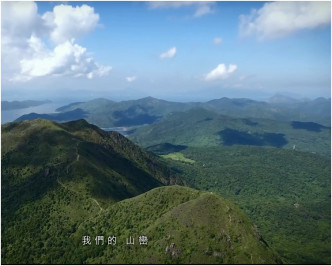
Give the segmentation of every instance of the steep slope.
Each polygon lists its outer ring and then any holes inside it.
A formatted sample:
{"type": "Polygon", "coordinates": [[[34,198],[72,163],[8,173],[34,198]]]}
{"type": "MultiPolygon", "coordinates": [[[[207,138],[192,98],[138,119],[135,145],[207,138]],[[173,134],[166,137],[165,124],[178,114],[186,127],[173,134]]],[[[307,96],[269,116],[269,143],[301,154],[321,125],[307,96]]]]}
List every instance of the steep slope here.
{"type": "Polygon", "coordinates": [[[83,120],[59,124],[45,120],[33,120],[19,123],[10,123],[2,126],[2,160],[3,166],[10,176],[10,182],[20,183],[32,176],[39,178],[44,177],[71,182],[71,179],[78,179],[87,183],[86,189],[91,191],[91,186],[96,189],[93,193],[102,199],[118,200],[137,195],[154,187],[175,182],[167,168],[159,163],[156,158],[135,145],[118,133],[114,132],[105,132],[83,120]],[[106,187],[114,192],[105,196],[102,192],[106,187]],[[19,167],[26,170],[18,172],[19,167]],[[102,186],[98,186],[98,182],[103,182],[102,186]]]}
{"type": "MultiPolygon", "coordinates": [[[[8,263],[42,263],[42,247],[48,248],[54,242],[58,246],[65,242],[68,234],[76,231],[79,225],[84,219],[101,211],[108,205],[123,199],[135,196],[158,186],[177,182],[177,177],[170,172],[166,166],[160,163],[156,157],[147,153],[116,132],[105,132],[83,120],[61,124],[45,120],[33,120],[6,124],[2,126],[2,157],[1,179],[2,191],[1,195],[2,205],[2,261],[8,263]],[[55,240],[50,236],[59,236],[55,240]]],[[[61,256],[56,251],[54,256],[61,256]]]]}
{"type": "MultiPolygon", "coordinates": [[[[132,197],[164,184],[181,183],[176,175],[172,174],[170,170],[153,156],[147,153],[116,132],[105,132],[83,120],[61,124],[41,119],[7,124],[2,126],[2,166],[1,170],[2,230],[2,262],[9,263],[46,263],[43,259],[44,248],[57,247],[48,252],[49,256],[61,257],[61,253],[67,248],[66,239],[70,234],[76,231],[80,224],[85,218],[97,214],[109,205],[124,199],[132,197]]],[[[47,263],[52,263],[49,259],[47,263]]]]}
{"type": "Polygon", "coordinates": [[[151,125],[145,126],[138,129],[128,137],[143,147],[148,147],[165,143],[177,145],[201,147],[242,145],[261,146],[268,146],[280,148],[293,149],[316,153],[329,157],[330,155],[330,136],[331,132],[330,128],[313,122],[285,121],[280,121],[265,119],[234,118],[229,116],[219,115],[214,112],[199,108],[195,108],[185,112],[179,112],[170,114],[160,121],[151,125]]]}
{"type": "Polygon", "coordinates": [[[2,230],[1,246],[2,262],[6,264],[54,264],[95,263],[165,263],[169,262],[200,263],[279,263],[279,259],[266,245],[251,222],[233,204],[213,195],[177,186],[148,191],[164,184],[183,184],[179,178],[153,155],[146,152],[116,132],[105,132],[83,120],[59,124],[45,120],[38,120],[10,123],[2,126],[2,166],[1,170],[2,230]],[[94,234],[110,234],[118,236],[119,246],[83,246],[82,237],[90,234],[94,242],[94,234]],[[124,237],[130,234],[146,234],[149,240],[146,250],[142,251],[139,246],[129,247],[123,244],[124,237]]]}
{"type": "Polygon", "coordinates": [[[281,255],[286,263],[295,264],[329,264],[331,260],[331,244],[330,240],[331,234],[331,173],[330,160],[314,154],[282,149],[247,146],[233,146],[229,147],[206,147],[188,148],[179,152],[192,163],[168,159],[168,163],[176,169],[189,184],[198,189],[211,191],[237,204],[259,228],[267,243],[281,255]]]}
{"type": "MultiPolygon", "coordinates": [[[[75,256],[69,259],[81,264],[158,264],[162,263],[181,264],[214,264],[218,263],[233,264],[270,264],[281,263],[280,259],[266,244],[255,227],[240,210],[231,203],[213,194],[177,186],[169,186],[155,189],[131,199],[125,200],[112,206],[96,217],[83,223],[77,232],[70,237],[75,249],[75,256]],[[104,236],[104,245],[96,245],[95,236],[104,236]],[[147,245],[139,245],[139,236],[147,236],[147,245]],[[91,237],[91,245],[83,245],[82,240],[86,236],[91,237]],[[116,245],[108,245],[108,237],[116,236],[116,245]],[[127,245],[127,241],[130,237],[134,238],[134,245],[127,245]]],[[[69,253],[65,253],[61,262],[66,263],[69,253]]]]}
{"type": "Polygon", "coordinates": [[[43,193],[55,186],[60,185],[67,188],[71,188],[96,199],[101,203],[113,202],[137,195],[157,186],[176,183],[177,177],[172,175],[166,166],[159,163],[155,156],[147,153],[116,132],[105,132],[83,120],[59,124],[45,120],[33,120],[16,123],[10,123],[2,126],[2,183],[5,190],[4,198],[10,205],[14,204],[11,199],[17,197],[21,191],[28,188],[31,193],[43,193]],[[76,182],[80,182],[80,189],[75,188],[76,182]]]}
{"type": "Polygon", "coordinates": [[[187,182],[196,188],[213,191],[226,198],[237,203],[259,227],[267,238],[267,242],[279,252],[288,263],[306,264],[311,263],[328,263],[330,259],[330,161],[331,133],[330,128],[314,122],[286,121],[252,118],[237,118],[220,115],[210,111],[195,108],[185,112],[171,114],[155,124],[138,128],[135,133],[129,136],[133,141],[168,160],[187,182]]]}

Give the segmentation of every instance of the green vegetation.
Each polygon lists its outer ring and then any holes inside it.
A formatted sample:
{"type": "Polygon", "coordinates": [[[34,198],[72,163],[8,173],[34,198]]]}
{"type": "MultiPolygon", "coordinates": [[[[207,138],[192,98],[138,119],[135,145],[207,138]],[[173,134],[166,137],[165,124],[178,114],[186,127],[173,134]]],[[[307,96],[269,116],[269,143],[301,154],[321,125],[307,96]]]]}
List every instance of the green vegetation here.
{"type": "Polygon", "coordinates": [[[146,264],[158,264],[162,263],[179,264],[214,264],[218,263],[233,264],[247,264],[251,263],[272,264],[281,262],[276,255],[266,245],[254,226],[239,209],[229,202],[213,194],[208,193],[177,186],[171,186],[154,189],[134,198],[122,201],[110,207],[95,218],[83,223],[77,232],[71,238],[76,247],[76,256],[83,258],[79,263],[107,264],[111,263],[146,264]],[[104,235],[106,240],[109,236],[117,236],[117,244],[113,246],[106,245],[97,247],[93,242],[91,246],[82,246],[82,236],[91,236],[104,235]],[[148,237],[148,246],[142,246],[138,244],[138,238],[141,234],[148,237]],[[127,246],[126,240],[130,236],[134,237],[137,245],[127,246]]]}
{"type": "Polygon", "coordinates": [[[83,120],[61,124],[45,120],[33,120],[6,124],[2,126],[2,160],[1,177],[2,192],[1,196],[2,204],[2,261],[8,263],[52,263],[54,257],[58,259],[66,249],[73,251],[66,243],[68,236],[75,232],[82,221],[117,201],[138,195],[155,187],[167,184],[181,183],[179,178],[175,175],[153,155],[147,153],[116,132],[105,132],[83,120]],[[54,244],[56,248],[46,262],[43,258],[44,251],[54,244]]]}
{"type": "Polygon", "coordinates": [[[147,150],[159,155],[169,154],[170,153],[179,152],[186,149],[189,146],[181,145],[175,145],[168,143],[160,143],[162,144],[153,145],[146,148],[147,150]]]}
{"type": "Polygon", "coordinates": [[[331,173],[330,164],[330,139],[331,133],[330,128],[313,122],[281,121],[257,118],[237,118],[220,115],[203,109],[192,109],[185,112],[172,113],[157,123],[139,128],[135,133],[129,136],[133,141],[153,152],[162,156],[182,177],[191,186],[198,189],[212,191],[239,205],[254,222],[272,247],[276,249],[287,263],[306,264],[311,263],[326,264],[330,263],[330,177],[331,173]],[[168,147],[177,146],[188,147],[180,152],[186,157],[196,162],[192,164],[185,164],[180,161],[166,159],[173,156],[167,148],[163,152],[164,142],[168,147]]]}
{"type": "Polygon", "coordinates": [[[256,101],[244,98],[240,98],[230,99],[225,97],[220,99],[216,99],[205,103],[204,108],[216,112],[216,113],[234,117],[245,118],[262,118],[281,121],[293,121],[293,120],[314,122],[321,123],[327,126],[331,126],[331,99],[321,98],[310,100],[298,101],[294,99],[290,101],[282,101],[276,99],[276,97],[271,97],[275,100],[270,99],[268,102],[256,101]]]}
{"type": "Polygon", "coordinates": [[[26,114],[21,116],[14,121],[18,122],[16,121],[21,121],[37,119],[45,119],[60,122],[64,122],[68,121],[81,119],[86,118],[87,114],[86,112],[78,108],[74,110],[66,112],[60,113],[43,114],[33,113],[26,114]]]}
{"type": "Polygon", "coordinates": [[[161,155],[161,157],[168,159],[170,159],[183,162],[190,163],[194,163],[195,161],[185,157],[184,156],[182,153],[178,152],[174,153],[172,153],[165,155],[161,155]]]}
{"type": "MultiPolygon", "coordinates": [[[[203,109],[192,109],[188,111],[170,114],[162,120],[151,125],[138,128],[129,138],[141,146],[147,148],[152,151],[155,151],[152,146],[162,145],[164,143],[169,143],[169,145],[182,145],[196,147],[207,147],[237,145],[244,145],[267,146],[303,151],[320,154],[330,158],[330,138],[331,130],[327,127],[321,126],[319,130],[308,130],[304,128],[294,128],[294,122],[280,121],[256,118],[246,119],[225,116],[203,109]]],[[[316,129],[319,125],[314,123],[316,129]]]]}
{"type": "Polygon", "coordinates": [[[105,132],[83,120],[59,124],[50,121],[38,119],[29,121],[9,123],[2,126],[2,147],[1,190],[2,209],[1,244],[2,262],[6,264],[49,264],[118,263],[238,263],[242,264],[255,263],[269,264],[282,262],[278,256],[266,243],[244,213],[231,203],[214,194],[203,192],[180,186],[160,187],[166,184],[184,184],[178,174],[171,170],[156,156],[146,152],[116,132],[105,132]],[[94,240],[98,235],[109,236],[117,236],[117,246],[96,246],[94,240]],[[127,246],[124,242],[127,237],[132,236],[136,238],[140,235],[146,235],[149,241],[147,246],[127,246]],[[84,246],[81,239],[85,236],[91,236],[92,246],[84,246]]]}
{"type": "Polygon", "coordinates": [[[246,99],[221,99],[203,103],[172,103],[149,97],[135,101],[115,102],[99,99],[85,103],[75,103],[59,109],[59,117],[84,115],[89,121],[103,127],[130,125],[133,133],[129,138],[149,151],[145,151],[118,133],[104,131],[82,120],[60,124],[44,120],[36,120],[5,124],[2,128],[2,261],[6,263],[48,263],[52,264],[85,263],[142,263],[149,264],[172,263],[193,263],[260,264],[281,263],[275,249],[284,262],[292,264],[329,264],[331,257],[331,218],[330,115],[327,111],[330,100],[322,99],[306,102],[280,103],[278,99],[270,103],[259,102],[246,99]],[[82,246],[82,236],[91,235],[91,242],[98,235],[118,237],[118,246],[82,246]],[[139,234],[149,237],[149,246],[134,246],[120,245],[131,235],[138,239],[139,234]],[[179,186],[162,187],[176,184],[190,186],[201,191],[179,186]],[[230,202],[236,203],[240,210],[230,202]]]}
{"type": "Polygon", "coordinates": [[[79,109],[84,111],[86,115],[85,117],[89,122],[104,128],[121,126],[132,127],[153,123],[157,121],[166,114],[173,111],[182,111],[187,110],[191,107],[181,103],[175,103],[157,99],[151,97],[147,97],[142,99],[117,102],[105,99],[97,99],[82,103],[75,103],[56,109],[60,112],[67,113],[79,109]]]}
{"type": "Polygon", "coordinates": [[[16,185],[15,189],[16,193],[24,180],[30,183],[29,178],[33,175],[37,179],[45,177],[44,172],[48,176],[56,177],[57,180],[72,183],[79,181],[84,183],[85,190],[95,197],[105,200],[111,195],[112,200],[119,200],[134,196],[160,185],[176,182],[177,177],[172,174],[165,165],[160,164],[155,156],[146,152],[118,133],[101,131],[98,127],[89,124],[83,120],[61,124],[45,120],[33,120],[20,123],[10,123],[2,126],[2,148],[3,182],[16,185]]]}
{"type": "Polygon", "coordinates": [[[273,248],[282,256],[286,263],[297,264],[329,264],[331,257],[330,250],[331,246],[330,239],[331,226],[330,181],[331,169],[329,160],[314,154],[282,149],[247,146],[196,148],[191,147],[183,151],[184,156],[195,160],[195,164],[188,164],[168,159],[167,162],[180,173],[187,183],[198,189],[211,191],[237,204],[257,226],[269,245],[273,248]]]}
{"type": "Polygon", "coordinates": [[[325,126],[330,126],[331,100],[323,98],[318,98],[314,100],[300,101],[293,100],[282,102],[275,98],[273,101],[269,102],[256,101],[244,98],[234,99],[225,98],[217,99],[206,102],[191,102],[187,103],[173,102],[166,101],[149,97],[135,100],[117,102],[101,98],[85,102],[71,103],[56,110],[61,113],[49,114],[28,114],[19,118],[18,121],[30,119],[42,118],[60,122],[83,118],[89,122],[102,128],[126,126],[127,127],[135,127],[155,123],[169,114],[176,112],[183,112],[192,109],[199,108],[219,114],[239,118],[262,118],[281,121],[296,121],[321,123],[325,126]]]}

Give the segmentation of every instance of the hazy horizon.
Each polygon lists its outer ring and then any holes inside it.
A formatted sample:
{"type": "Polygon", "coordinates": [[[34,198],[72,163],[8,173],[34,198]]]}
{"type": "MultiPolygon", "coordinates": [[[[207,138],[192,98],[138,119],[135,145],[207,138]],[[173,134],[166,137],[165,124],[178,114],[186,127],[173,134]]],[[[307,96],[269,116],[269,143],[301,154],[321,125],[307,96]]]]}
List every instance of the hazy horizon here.
{"type": "Polygon", "coordinates": [[[60,96],[52,98],[53,97],[39,97],[41,96],[33,97],[16,97],[18,98],[11,97],[5,98],[2,96],[0,101],[9,101],[7,102],[19,101],[36,100],[40,101],[45,100],[49,100],[53,103],[62,103],[67,104],[80,101],[85,102],[90,101],[96,99],[102,98],[118,102],[123,101],[133,100],[137,100],[149,97],[172,102],[206,102],[212,100],[224,98],[236,99],[241,98],[249,99],[257,101],[267,101],[271,98],[277,96],[282,96],[290,98],[297,100],[314,100],[320,98],[330,99],[331,97],[320,96],[314,97],[303,97],[305,96],[277,92],[277,93],[269,95],[264,96],[252,97],[251,98],[249,94],[247,97],[239,95],[238,97],[234,97],[229,95],[220,95],[220,97],[213,98],[207,97],[198,97],[178,98],[170,96],[171,97],[157,97],[150,95],[140,95],[136,96],[130,95],[126,96],[108,95],[100,95],[92,96],[86,95],[84,96],[80,95],[76,97],[74,96],[66,97],[60,96]]]}
{"type": "Polygon", "coordinates": [[[331,2],[65,2],[49,2],[3,2],[1,23],[2,33],[2,100],[47,99],[55,99],[81,101],[103,97],[114,100],[130,100],[150,96],[171,101],[206,101],[223,97],[236,98],[266,99],[278,93],[289,97],[306,98],[331,97],[331,2]],[[301,18],[297,23],[293,23],[297,17],[301,18]]]}

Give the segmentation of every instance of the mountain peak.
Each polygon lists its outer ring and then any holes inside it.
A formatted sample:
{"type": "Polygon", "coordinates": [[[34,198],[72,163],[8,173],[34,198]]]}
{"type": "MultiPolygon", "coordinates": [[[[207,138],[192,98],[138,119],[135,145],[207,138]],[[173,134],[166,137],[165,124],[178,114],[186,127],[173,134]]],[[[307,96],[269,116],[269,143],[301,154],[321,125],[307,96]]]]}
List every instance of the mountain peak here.
{"type": "Polygon", "coordinates": [[[96,126],[94,125],[89,123],[84,119],[80,119],[72,121],[71,121],[60,124],[68,129],[73,130],[78,130],[86,128],[91,128],[97,130],[101,130],[96,126]]]}
{"type": "Polygon", "coordinates": [[[276,94],[268,99],[267,98],[267,102],[271,103],[288,104],[298,102],[298,100],[294,98],[280,94],[281,93],[278,93],[276,94]]]}
{"type": "Polygon", "coordinates": [[[147,96],[149,97],[145,97],[138,100],[138,101],[142,101],[147,102],[157,103],[161,101],[164,101],[159,99],[158,99],[151,96],[147,96]]]}
{"type": "Polygon", "coordinates": [[[115,102],[109,99],[105,98],[100,97],[102,98],[96,98],[88,102],[104,102],[106,103],[111,102],[115,102]]]}

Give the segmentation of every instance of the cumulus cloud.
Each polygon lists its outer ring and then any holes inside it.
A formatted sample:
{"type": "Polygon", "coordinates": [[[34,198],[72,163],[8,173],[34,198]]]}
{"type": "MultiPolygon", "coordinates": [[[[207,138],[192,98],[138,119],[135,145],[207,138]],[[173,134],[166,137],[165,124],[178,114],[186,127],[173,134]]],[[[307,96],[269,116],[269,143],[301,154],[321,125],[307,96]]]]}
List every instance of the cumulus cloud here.
{"type": "Polygon", "coordinates": [[[240,25],[239,23],[240,36],[244,36],[257,35],[260,40],[282,37],[289,35],[297,31],[305,29],[311,29],[330,24],[331,20],[331,6],[330,2],[318,2],[313,1],[307,2],[300,2],[296,1],[290,2],[285,2],[280,2],[267,3],[260,9],[255,9],[248,15],[240,15],[240,25]]]}
{"type": "Polygon", "coordinates": [[[103,66],[96,63],[92,57],[88,56],[87,49],[77,44],[75,40],[93,30],[96,26],[100,16],[94,12],[93,8],[86,5],[79,7],[74,7],[67,5],[63,5],[55,6],[52,12],[47,12],[42,15],[38,15],[37,5],[33,2],[4,2],[2,6],[2,58],[6,69],[4,70],[6,78],[12,81],[27,81],[37,77],[41,77],[50,75],[57,76],[69,75],[68,76],[92,78],[105,75],[111,70],[111,66],[103,66]]]}
{"type": "Polygon", "coordinates": [[[172,58],[176,55],[177,50],[176,47],[173,47],[171,48],[167,51],[161,54],[160,53],[160,57],[161,59],[172,58]]]}
{"type": "Polygon", "coordinates": [[[99,19],[99,15],[95,13],[93,8],[85,4],[79,6],[73,7],[69,5],[62,5],[55,6],[52,12],[47,12],[41,17],[52,30],[50,38],[56,43],[61,43],[74,38],[76,39],[94,30],[98,23],[99,19]]]}
{"type": "Polygon", "coordinates": [[[207,74],[205,75],[205,79],[206,81],[210,81],[222,79],[226,79],[237,69],[237,65],[230,64],[228,67],[224,64],[219,64],[217,67],[207,74]]]}
{"type": "Polygon", "coordinates": [[[26,81],[36,77],[40,77],[50,75],[58,76],[69,75],[76,77],[84,76],[90,79],[97,76],[101,76],[107,73],[112,68],[110,67],[101,66],[94,62],[93,58],[86,56],[86,48],[74,43],[74,40],[64,42],[56,46],[53,51],[46,49],[43,43],[36,37],[32,36],[28,41],[31,49],[33,52],[31,57],[20,60],[21,72],[12,79],[15,81],[26,81]]]}
{"type": "Polygon", "coordinates": [[[214,38],[214,44],[216,45],[220,45],[222,42],[222,38],[221,37],[218,37],[214,38]]]}
{"type": "Polygon", "coordinates": [[[35,31],[39,31],[38,25],[40,26],[44,25],[42,19],[38,16],[37,11],[37,5],[33,2],[5,2],[1,4],[3,5],[2,12],[2,34],[6,37],[18,37],[22,38],[30,36],[32,29],[35,31]]]}
{"type": "Polygon", "coordinates": [[[135,76],[129,76],[131,77],[126,77],[126,79],[128,82],[132,82],[136,80],[137,77],[135,76]]]}
{"type": "Polygon", "coordinates": [[[213,7],[214,3],[215,2],[206,1],[202,2],[194,1],[169,1],[165,2],[161,1],[152,1],[148,3],[151,9],[158,9],[175,8],[175,9],[183,7],[194,7],[195,9],[195,13],[194,11],[193,17],[196,18],[209,14],[214,13],[213,7]]]}

